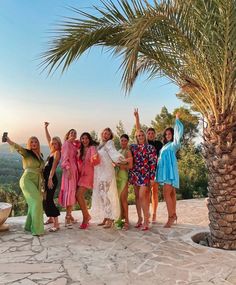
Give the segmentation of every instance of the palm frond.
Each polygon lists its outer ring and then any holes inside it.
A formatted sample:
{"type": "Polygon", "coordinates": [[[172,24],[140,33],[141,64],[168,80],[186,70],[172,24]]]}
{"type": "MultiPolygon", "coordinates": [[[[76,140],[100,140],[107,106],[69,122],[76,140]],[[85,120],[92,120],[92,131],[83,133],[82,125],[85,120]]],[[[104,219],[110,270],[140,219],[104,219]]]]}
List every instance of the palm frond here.
{"type": "Polygon", "coordinates": [[[169,0],[155,1],[151,4],[146,0],[119,0],[115,3],[111,0],[101,0],[102,7],[93,7],[95,13],[89,13],[74,8],[74,12],[80,17],[68,18],[56,31],[56,37],[50,42],[48,51],[42,54],[42,67],[49,69],[49,73],[62,66],[62,73],[87,50],[94,46],[101,46],[109,48],[112,53],[124,57],[121,66],[123,72],[122,81],[124,89],[129,92],[133,86],[137,77],[144,73],[148,73],[150,79],[165,75],[182,89],[182,94],[205,116],[212,114],[218,121],[221,113],[226,113],[236,112],[236,100],[235,96],[236,74],[236,0],[193,0],[189,1],[183,0],[169,0]]]}

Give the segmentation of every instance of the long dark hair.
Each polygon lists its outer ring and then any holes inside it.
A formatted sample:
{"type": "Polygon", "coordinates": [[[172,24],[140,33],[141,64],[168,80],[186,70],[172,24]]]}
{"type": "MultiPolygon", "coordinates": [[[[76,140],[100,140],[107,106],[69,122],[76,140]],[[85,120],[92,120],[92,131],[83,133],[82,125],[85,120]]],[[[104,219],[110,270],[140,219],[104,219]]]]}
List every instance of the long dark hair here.
{"type": "MultiPolygon", "coordinates": [[[[80,137],[80,142],[83,136],[87,136],[87,137],[89,140],[89,145],[87,146],[97,146],[98,144],[91,136],[88,132],[83,132],[85,133],[82,133],[80,137]]],[[[82,158],[84,154],[84,146],[81,142],[80,152],[80,156],[79,157],[82,161],[82,158]]]]}
{"type": "Polygon", "coordinates": [[[163,144],[167,144],[168,142],[166,138],[166,132],[169,131],[171,132],[172,136],[171,142],[172,141],[173,143],[174,137],[174,129],[171,127],[169,127],[165,129],[163,135],[163,144]]]}

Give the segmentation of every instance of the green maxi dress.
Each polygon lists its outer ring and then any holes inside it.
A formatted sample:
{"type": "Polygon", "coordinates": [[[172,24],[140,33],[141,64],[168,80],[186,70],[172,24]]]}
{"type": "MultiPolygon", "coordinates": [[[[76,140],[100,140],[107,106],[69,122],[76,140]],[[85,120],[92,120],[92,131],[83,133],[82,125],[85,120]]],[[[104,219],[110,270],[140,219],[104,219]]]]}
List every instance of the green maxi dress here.
{"type": "MultiPolygon", "coordinates": [[[[123,170],[118,167],[116,169],[116,175],[117,189],[119,197],[120,199],[120,196],[126,185],[128,181],[128,172],[127,170],[123,170]]],[[[127,156],[127,150],[125,149],[121,149],[119,152],[126,158],[127,156]]]]}
{"type": "Polygon", "coordinates": [[[42,191],[41,193],[42,179],[42,173],[44,166],[44,162],[42,158],[39,159],[31,150],[28,150],[16,144],[13,144],[13,148],[20,154],[22,155],[22,160],[24,172],[20,180],[20,187],[22,191],[28,205],[28,211],[24,229],[31,232],[33,236],[34,235],[40,235],[44,233],[43,218],[42,191]]]}

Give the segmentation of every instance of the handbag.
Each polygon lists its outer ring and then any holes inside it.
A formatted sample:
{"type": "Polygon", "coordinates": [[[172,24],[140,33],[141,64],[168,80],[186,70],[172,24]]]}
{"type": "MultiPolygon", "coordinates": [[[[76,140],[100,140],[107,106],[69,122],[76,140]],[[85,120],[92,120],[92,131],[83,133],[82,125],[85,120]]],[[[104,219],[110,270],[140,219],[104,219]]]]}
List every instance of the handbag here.
{"type": "Polygon", "coordinates": [[[91,158],[91,163],[94,167],[95,166],[99,165],[101,161],[100,157],[98,153],[94,154],[91,158]]]}

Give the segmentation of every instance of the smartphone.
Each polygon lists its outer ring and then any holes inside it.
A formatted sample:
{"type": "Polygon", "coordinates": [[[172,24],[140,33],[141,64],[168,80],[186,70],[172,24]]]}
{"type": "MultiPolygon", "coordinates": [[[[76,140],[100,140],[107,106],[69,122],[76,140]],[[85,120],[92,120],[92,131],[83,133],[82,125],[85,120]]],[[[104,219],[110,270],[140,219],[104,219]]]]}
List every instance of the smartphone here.
{"type": "Polygon", "coordinates": [[[2,143],[7,142],[8,132],[4,132],[2,138],[2,142],[4,142],[2,143]]]}

